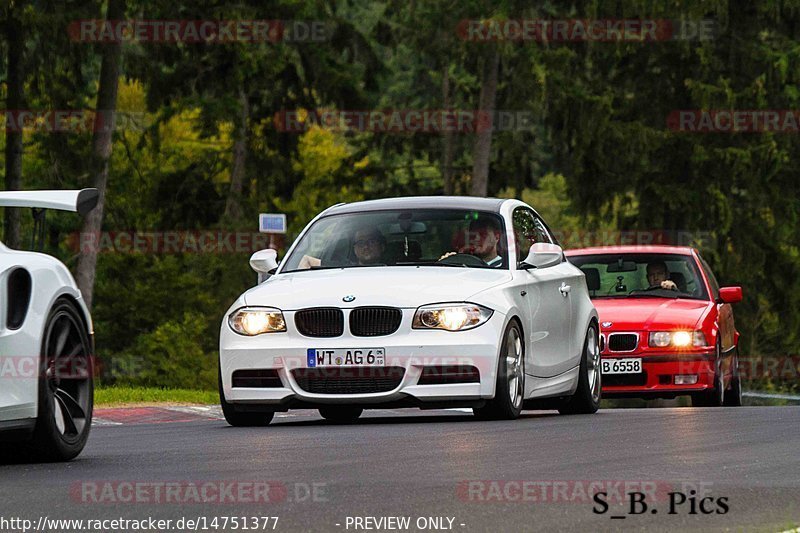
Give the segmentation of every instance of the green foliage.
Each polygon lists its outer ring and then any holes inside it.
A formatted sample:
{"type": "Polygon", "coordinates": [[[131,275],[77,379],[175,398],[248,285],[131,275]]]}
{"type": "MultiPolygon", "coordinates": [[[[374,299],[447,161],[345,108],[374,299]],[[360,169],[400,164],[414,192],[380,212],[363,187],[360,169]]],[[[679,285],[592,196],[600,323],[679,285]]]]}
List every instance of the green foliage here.
{"type": "Polygon", "coordinates": [[[292,198],[285,202],[276,199],[277,207],[288,216],[292,222],[290,228],[292,233],[298,233],[306,223],[324,209],[337,203],[363,200],[363,183],[354,179],[355,171],[364,166],[364,162],[351,161],[351,150],[343,138],[329,131],[317,127],[313,127],[301,136],[297,149],[297,156],[293,161],[292,168],[299,178],[299,182],[293,193],[292,198]]]}
{"type": "MultiPolygon", "coordinates": [[[[452,161],[443,169],[447,136],[434,133],[398,134],[313,128],[301,134],[278,131],[273,118],[276,112],[301,110],[478,109],[482,68],[491,45],[459,39],[455,29],[463,19],[607,18],[714,19],[719,34],[702,41],[561,43],[499,42],[500,64],[496,109],[529,113],[532,125],[524,130],[494,131],[489,178],[490,195],[521,198],[535,207],[568,247],[591,244],[595,232],[642,230],[700,232],[711,236],[701,249],[723,284],[742,284],[746,300],[735,309],[744,354],[798,353],[800,345],[800,189],[800,147],[796,135],[773,133],[684,133],[669,130],[667,116],[680,109],[799,109],[800,49],[795,35],[800,15],[795,3],[711,1],[677,3],[576,1],[571,3],[472,0],[348,2],[242,1],[237,3],[133,0],[128,13],[146,13],[148,19],[267,19],[327,21],[330,32],[324,42],[233,43],[206,45],[126,43],[117,108],[142,119],[115,131],[103,230],[113,232],[193,230],[254,231],[258,212],[279,211],[288,214],[291,237],[321,210],[334,203],[379,197],[442,193],[447,169],[457,194],[469,191],[475,135],[456,133],[449,137],[452,161]],[[239,216],[223,217],[231,192],[234,143],[243,132],[246,149],[239,216]]],[[[131,370],[112,373],[108,379],[134,384],[213,386],[219,322],[233,299],[255,281],[244,252],[226,254],[105,252],[99,256],[93,313],[99,357],[131,370]],[[147,354],[149,367],[136,370],[135,362],[147,354]]],[[[27,31],[25,93],[30,109],[91,109],[96,99],[101,47],[71,41],[64,29],[72,20],[102,17],[104,1],[75,2],[65,14],[56,2],[28,3],[22,21],[27,31]]],[[[24,132],[23,183],[26,188],[76,188],[90,185],[91,131],[53,133],[38,129],[24,132]]],[[[76,266],[76,216],[50,214],[46,251],[76,266]]],[[[23,229],[28,237],[32,223],[26,214],[23,229]]]]}
{"type": "Polygon", "coordinates": [[[134,370],[134,376],[120,376],[115,382],[121,385],[142,385],[147,387],[205,389],[213,389],[217,383],[217,374],[215,360],[202,344],[202,339],[207,329],[206,317],[198,313],[186,313],[181,320],[169,320],[159,325],[152,331],[138,336],[130,347],[117,356],[117,368],[134,370]]]}

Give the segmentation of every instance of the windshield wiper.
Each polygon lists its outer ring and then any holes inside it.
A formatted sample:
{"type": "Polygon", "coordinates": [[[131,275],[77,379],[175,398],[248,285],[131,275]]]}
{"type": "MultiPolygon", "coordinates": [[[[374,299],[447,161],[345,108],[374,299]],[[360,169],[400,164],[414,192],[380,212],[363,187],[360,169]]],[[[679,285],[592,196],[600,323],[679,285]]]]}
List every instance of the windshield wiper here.
{"type": "Polygon", "coordinates": [[[638,291],[633,293],[628,294],[626,297],[640,297],[657,298],[676,299],[680,296],[677,294],[671,294],[657,293],[654,291],[638,291]]]}
{"type": "MultiPolygon", "coordinates": [[[[461,263],[459,264],[449,263],[445,263],[435,262],[437,263],[423,264],[417,266],[430,266],[445,267],[466,268],[470,268],[465,264],[461,263]]],[[[475,268],[479,268],[481,267],[477,267],[475,268]]]]}
{"type": "Polygon", "coordinates": [[[365,265],[349,265],[327,266],[312,266],[308,268],[300,269],[286,270],[280,273],[291,273],[304,272],[326,270],[334,270],[356,268],[379,267],[384,267],[388,265],[381,263],[375,263],[377,264],[365,265]]]}

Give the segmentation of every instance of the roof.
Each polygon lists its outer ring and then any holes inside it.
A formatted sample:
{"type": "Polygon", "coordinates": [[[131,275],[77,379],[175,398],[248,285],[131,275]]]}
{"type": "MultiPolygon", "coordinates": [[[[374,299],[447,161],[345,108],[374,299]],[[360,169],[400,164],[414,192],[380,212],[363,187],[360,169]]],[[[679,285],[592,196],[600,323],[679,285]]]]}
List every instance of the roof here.
{"type": "Polygon", "coordinates": [[[565,250],[565,255],[570,256],[591,255],[598,254],[621,253],[630,254],[634,253],[649,254],[664,254],[691,255],[693,248],[685,246],[661,245],[615,245],[611,246],[602,246],[565,250]]]}
{"type": "Polygon", "coordinates": [[[405,197],[389,198],[357,202],[338,205],[329,209],[325,214],[339,214],[398,209],[462,209],[493,212],[500,212],[500,206],[508,199],[488,198],[464,196],[420,196],[416,197],[405,197]]]}

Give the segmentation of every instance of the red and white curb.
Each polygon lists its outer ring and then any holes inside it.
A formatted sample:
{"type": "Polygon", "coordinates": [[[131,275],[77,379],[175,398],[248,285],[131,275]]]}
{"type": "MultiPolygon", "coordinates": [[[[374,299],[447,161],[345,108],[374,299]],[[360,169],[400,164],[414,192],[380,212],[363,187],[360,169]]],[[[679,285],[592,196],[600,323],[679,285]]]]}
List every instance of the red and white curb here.
{"type": "MultiPolygon", "coordinates": [[[[208,405],[206,406],[160,406],[138,407],[98,408],[94,410],[92,426],[114,426],[171,423],[182,423],[208,420],[225,421],[220,405],[208,405]]],[[[309,417],[321,419],[316,410],[305,410],[301,409],[288,412],[279,412],[274,415],[276,419],[303,417],[309,417]]],[[[454,413],[472,413],[472,409],[466,408],[455,408],[437,411],[441,414],[454,413]]],[[[396,415],[397,411],[380,409],[371,411],[378,414],[391,416],[396,415]]]]}
{"type": "MultiPolygon", "coordinates": [[[[202,406],[125,407],[113,408],[95,408],[93,415],[92,426],[110,426],[192,422],[206,420],[225,420],[220,405],[202,406]]],[[[276,418],[284,418],[297,416],[289,413],[276,413],[276,418]]]]}
{"type": "Polygon", "coordinates": [[[93,417],[93,426],[110,426],[144,424],[188,422],[211,419],[224,420],[220,406],[211,406],[178,406],[102,408],[95,409],[93,417]]]}

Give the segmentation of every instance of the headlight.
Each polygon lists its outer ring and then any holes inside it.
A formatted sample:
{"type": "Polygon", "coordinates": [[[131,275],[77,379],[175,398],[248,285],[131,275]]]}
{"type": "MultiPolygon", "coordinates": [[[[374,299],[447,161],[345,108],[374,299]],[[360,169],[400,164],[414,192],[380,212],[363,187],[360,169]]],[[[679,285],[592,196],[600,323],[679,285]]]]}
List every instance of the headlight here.
{"type": "Polygon", "coordinates": [[[688,331],[667,331],[651,332],[649,336],[649,346],[654,347],[664,347],[671,346],[683,348],[690,346],[699,347],[706,346],[706,342],[705,337],[702,331],[698,330],[692,332],[688,331]]]}
{"type": "Polygon", "coordinates": [[[286,331],[286,327],[283,315],[280,309],[265,307],[254,307],[252,308],[243,308],[239,309],[230,315],[228,321],[232,330],[242,335],[253,336],[265,333],[280,332],[286,331]]]}
{"type": "Polygon", "coordinates": [[[412,325],[413,329],[444,329],[450,331],[456,331],[472,329],[486,322],[493,314],[492,310],[476,304],[466,303],[447,303],[422,306],[415,313],[412,325]]]}

